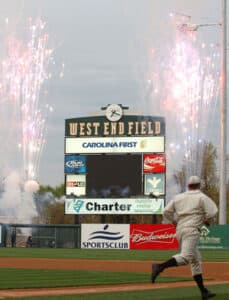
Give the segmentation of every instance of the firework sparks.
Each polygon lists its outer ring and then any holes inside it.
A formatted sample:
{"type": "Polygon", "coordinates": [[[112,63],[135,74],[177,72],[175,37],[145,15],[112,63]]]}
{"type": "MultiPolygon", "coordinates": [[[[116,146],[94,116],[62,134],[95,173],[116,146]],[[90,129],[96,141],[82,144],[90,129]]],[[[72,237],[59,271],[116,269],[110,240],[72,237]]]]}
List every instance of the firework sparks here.
{"type": "Polygon", "coordinates": [[[34,23],[30,19],[28,30],[26,30],[26,36],[24,40],[13,36],[7,36],[7,51],[5,59],[2,61],[0,73],[0,94],[3,107],[2,114],[6,114],[6,105],[9,113],[7,124],[9,123],[8,140],[12,147],[13,140],[17,140],[17,146],[22,155],[23,164],[22,168],[24,180],[36,179],[37,175],[41,153],[45,142],[45,129],[47,114],[53,109],[47,105],[42,109],[40,103],[41,93],[41,89],[45,81],[49,79],[48,67],[52,59],[52,50],[48,48],[48,35],[44,32],[45,24],[42,20],[38,20],[34,23]]]}
{"type": "Polygon", "coordinates": [[[167,39],[167,48],[164,48],[165,44],[152,50],[147,65],[144,69],[143,75],[139,80],[143,80],[143,89],[142,96],[145,102],[149,101],[153,114],[165,116],[166,122],[167,181],[169,177],[168,173],[173,177],[175,171],[180,169],[184,163],[188,176],[194,173],[200,175],[201,162],[205,143],[210,142],[217,143],[217,125],[214,121],[218,109],[219,87],[220,76],[219,69],[219,50],[217,45],[200,42],[196,31],[187,30],[187,26],[181,26],[179,25],[190,24],[190,16],[173,14],[171,27],[174,33],[170,35],[171,40],[167,39]],[[163,53],[162,49],[166,49],[166,53],[163,53]]]}
{"type": "MultiPolygon", "coordinates": [[[[195,173],[200,175],[201,171],[201,164],[200,163],[203,152],[204,142],[209,141],[209,134],[210,136],[209,126],[214,115],[219,93],[219,72],[217,68],[219,56],[217,48],[212,44],[209,46],[203,43],[199,47],[196,41],[196,36],[192,35],[187,35],[183,32],[178,31],[176,35],[174,46],[168,64],[168,68],[165,75],[166,89],[166,94],[163,102],[163,106],[166,110],[168,115],[170,115],[177,130],[168,132],[169,137],[179,145],[179,149],[183,149],[188,175],[195,173]]],[[[172,151],[177,148],[173,146],[172,151]]]]}

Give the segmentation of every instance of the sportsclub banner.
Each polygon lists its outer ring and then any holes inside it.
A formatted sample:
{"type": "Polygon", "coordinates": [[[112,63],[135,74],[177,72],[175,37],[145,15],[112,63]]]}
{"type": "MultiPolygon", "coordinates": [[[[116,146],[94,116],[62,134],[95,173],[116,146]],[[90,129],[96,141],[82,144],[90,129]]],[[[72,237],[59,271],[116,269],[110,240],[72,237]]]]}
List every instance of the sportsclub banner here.
{"type": "Polygon", "coordinates": [[[129,224],[81,224],[81,248],[84,249],[129,249],[129,224]]]}
{"type": "Polygon", "coordinates": [[[176,232],[175,227],[171,224],[81,224],[81,248],[86,249],[134,249],[171,250],[178,249],[178,242],[176,238],[176,232]]]}

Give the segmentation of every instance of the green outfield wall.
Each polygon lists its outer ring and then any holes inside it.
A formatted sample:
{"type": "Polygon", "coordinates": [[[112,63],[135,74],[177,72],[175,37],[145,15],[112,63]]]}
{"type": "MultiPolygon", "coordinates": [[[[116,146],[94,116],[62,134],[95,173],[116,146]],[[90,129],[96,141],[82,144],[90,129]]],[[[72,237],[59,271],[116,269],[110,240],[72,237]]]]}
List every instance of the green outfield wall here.
{"type": "Polygon", "coordinates": [[[201,230],[201,235],[199,244],[199,248],[204,249],[229,249],[229,225],[215,225],[213,226],[203,226],[201,230]]]}

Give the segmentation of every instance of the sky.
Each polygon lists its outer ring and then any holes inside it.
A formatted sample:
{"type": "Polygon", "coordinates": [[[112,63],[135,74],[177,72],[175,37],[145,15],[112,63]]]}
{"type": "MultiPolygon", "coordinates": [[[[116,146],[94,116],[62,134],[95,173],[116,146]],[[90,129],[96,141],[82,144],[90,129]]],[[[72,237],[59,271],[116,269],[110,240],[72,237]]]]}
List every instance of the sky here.
{"type": "MultiPolygon", "coordinates": [[[[152,97],[146,97],[145,84],[150,67],[150,60],[152,48],[159,54],[169,52],[169,46],[174,28],[171,25],[170,13],[190,15],[192,23],[219,23],[221,18],[220,1],[216,0],[182,0],[64,0],[0,0],[0,45],[9,31],[5,32],[2,25],[7,17],[11,26],[18,31],[23,30],[22,23],[29,18],[42,18],[46,23],[46,31],[49,36],[49,46],[53,51],[54,65],[50,66],[53,78],[46,83],[46,101],[53,107],[53,111],[47,121],[47,135],[39,166],[38,182],[44,185],[58,186],[64,182],[64,131],[65,119],[104,113],[99,109],[109,103],[121,103],[130,107],[129,113],[146,114],[157,114],[157,106],[152,97]],[[61,79],[58,75],[64,63],[64,75],[61,79]]],[[[220,42],[220,26],[202,28],[198,33],[198,39],[216,43],[220,42]]],[[[0,156],[4,155],[0,149],[0,156]]]]}

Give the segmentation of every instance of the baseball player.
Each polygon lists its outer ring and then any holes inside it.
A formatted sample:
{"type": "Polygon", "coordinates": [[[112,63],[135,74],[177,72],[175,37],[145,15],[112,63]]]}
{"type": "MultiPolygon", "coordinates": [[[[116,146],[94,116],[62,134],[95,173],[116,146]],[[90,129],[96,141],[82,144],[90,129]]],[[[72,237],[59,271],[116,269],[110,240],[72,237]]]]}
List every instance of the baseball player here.
{"type": "Polygon", "coordinates": [[[214,297],[216,294],[207,290],[203,283],[201,264],[201,257],[198,248],[198,244],[200,236],[200,229],[203,224],[208,226],[214,223],[215,221],[218,210],[214,202],[208,197],[200,191],[200,178],[197,176],[191,176],[188,181],[188,189],[186,192],[176,195],[167,205],[164,210],[163,216],[164,220],[171,222],[176,226],[176,233],[180,246],[181,252],[173,256],[172,258],[165,262],[160,264],[153,264],[151,278],[153,284],[158,276],[164,269],[171,267],[190,264],[191,266],[192,275],[200,290],[202,296],[202,300],[205,300],[214,297]]]}

